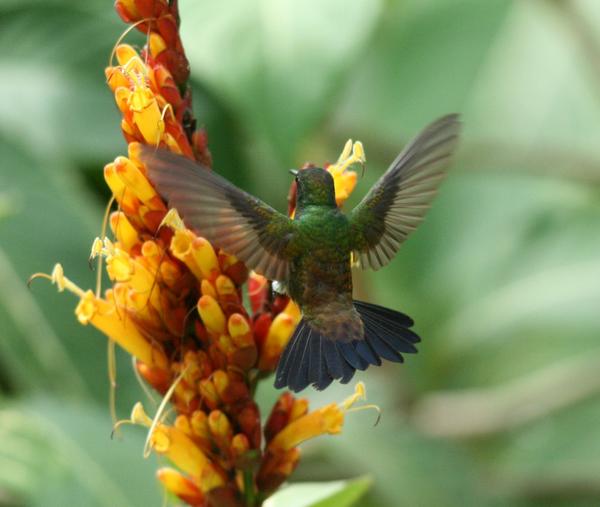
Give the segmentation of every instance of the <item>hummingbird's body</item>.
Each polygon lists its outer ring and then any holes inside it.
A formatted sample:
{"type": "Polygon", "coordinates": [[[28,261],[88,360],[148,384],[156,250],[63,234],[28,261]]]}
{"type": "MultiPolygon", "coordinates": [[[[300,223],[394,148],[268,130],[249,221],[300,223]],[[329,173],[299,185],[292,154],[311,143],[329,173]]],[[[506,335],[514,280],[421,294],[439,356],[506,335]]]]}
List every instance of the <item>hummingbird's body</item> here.
{"type": "Polygon", "coordinates": [[[408,316],[391,309],[353,300],[351,264],[378,270],[390,261],[408,236],[421,223],[442,178],[458,137],[459,123],[456,115],[449,115],[433,123],[405,148],[364,198],[349,215],[344,215],[336,205],[333,177],[326,171],[317,167],[295,171],[297,194],[295,218],[290,219],[216,174],[180,156],[168,152],[143,149],[141,157],[155,186],[179,212],[188,226],[220,248],[235,255],[253,269],[271,279],[282,283],[302,311],[302,319],[281,356],[276,373],[275,386],[300,391],[310,384],[324,390],[335,378],[347,383],[357,370],[364,370],[370,365],[381,365],[383,359],[402,363],[404,353],[416,353],[415,343],[421,340],[411,329],[413,322],[408,316]]]}
{"type": "Polygon", "coordinates": [[[362,322],[352,303],[352,287],[350,226],[347,218],[336,206],[333,179],[328,172],[318,168],[312,168],[307,170],[320,175],[323,192],[311,194],[309,190],[298,190],[302,198],[298,200],[294,222],[298,223],[297,253],[291,260],[288,288],[289,295],[300,307],[304,317],[308,323],[328,336],[335,336],[342,340],[350,341],[363,335],[362,322]]]}

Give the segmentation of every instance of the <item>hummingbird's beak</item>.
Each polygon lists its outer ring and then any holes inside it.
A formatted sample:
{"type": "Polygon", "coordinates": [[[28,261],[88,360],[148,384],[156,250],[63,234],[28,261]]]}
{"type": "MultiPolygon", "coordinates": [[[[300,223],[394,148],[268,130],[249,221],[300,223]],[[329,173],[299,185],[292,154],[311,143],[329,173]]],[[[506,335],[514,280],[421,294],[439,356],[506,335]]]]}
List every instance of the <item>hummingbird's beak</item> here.
{"type": "Polygon", "coordinates": [[[290,174],[292,174],[295,178],[298,174],[298,170],[294,169],[289,169],[290,174]]]}

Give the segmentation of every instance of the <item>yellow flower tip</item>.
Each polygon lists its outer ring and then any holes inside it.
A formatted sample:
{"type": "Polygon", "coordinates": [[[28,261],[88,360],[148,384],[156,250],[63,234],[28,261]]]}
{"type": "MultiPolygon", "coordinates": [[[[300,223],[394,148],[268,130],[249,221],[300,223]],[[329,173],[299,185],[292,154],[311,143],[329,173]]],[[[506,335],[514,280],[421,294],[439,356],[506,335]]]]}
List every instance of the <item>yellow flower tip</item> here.
{"type": "Polygon", "coordinates": [[[106,262],[106,270],[111,280],[119,282],[126,282],[130,280],[135,270],[131,257],[125,252],[117,249],[114,253],[107,255],[106,262]]]}
{"type": "Polygon", "coordinates": [[[122,180],[118,177],[114,163],[109,163],[104,166],[104,177],[105,181],[116,198],[120,199],[123,194],[126,187],[122,180]]]}
{"type": "Polygon", "coordinates": [[[161,424],[156,427],[150,438],[150,446],[157,452],[166,456],[179,468],[193,478],[203,492],[206,492],[225,484],[225,480],[224,475],[220,469],[212,463],[200,448],[191,438],[181,431],[176,428],[161,424]]]}
{"type": "Polygon", "coordinates": [[[230,440],[233,438],[233,432],[231,424],[228,418],[222,411],[218,410],[212,410],[208,417],[208,426],[211,433],[215,438],[230,440]]]}
{"type": "Polygon", "coordinates": [[[158,145],[165,130],[165,125],[162,117],[162,113],[152,92],[148,89],[136,87],[130,97],[130,107],[133,113],[133,122],[139,129],[146,143],[153,145],[158,145]]]}
{"type": "Polygon", "coordinates": [[[203,400],[210,408],[214,409],[220,404],[221,400],[218,394],[212,379],[202,379],[198,385],[199,391],[203,400]]]}
{"type": "Polygon", "coordinates": [[[159,34],[155,32],[151,32],[149,39],[148,44],[152,57],[155,57],[164,51],[164,50],[168,48],[163,38],[159,34]]]}
{"type": "MultiPolygon", "coordinates": [[[[183,151],[181,147],[177,141],[170,133],[166,132],[164,136],[164,140],[169,150],[170,151],[174,152],[174,153],[182,155],[183,151]]],[[[166,110],[167,109],[163,109],[163,115],[166,110]]]]}
{"type": "Polygon", "coordinates": [[[191,253],[191,247],[194,236],[192,232],[184,228],[180,229],[175,229],[175,233],[172,238],[170,246],[170,250],[176,258],[185,262],[187,258],[191,253]]]}
{"type": "Polygon", "coordinates": [[[204,501],[204,496],[198,487],[193,482],[178,471],[167,467],[162,467],[156,473],[157,479],[162,483],[166,490],[177,496],[190,505],[203,505],[204,501]]]}
{"type": "Polygon", "coordinates": [[[343,149],[335,165],[339,165],[349,158],[352,152],[353,144],[353,143],[352,139],[348,139],[345,144],[343,149]]]}
{"type": "Polygon", "coordinates": [[[220,271],[217,256],[210,242],[202,237],[196,237],[192,243],[192,254],[196,263],[200,270],[203,278],[213,279],[219,275],[220,271]]]}
{"type": "Polygon", "coordinates": [[[216,299],[217,297],[217,293],[214,286],[209,280],[205,279],[203,279],[201,283],[201,291],[202,295],[207,295],[212,297],[216,299]]]}
{"type": "Polygon", "coordinates": [[[235,342],[237,338],[241,337],[245,337],[251,333],[251,328],[249,323],[246,318],[242,315],[238,313],[234,313],[229,317],[228,324],[228,332],[234,341],[235,342]]]}
{"type": "Polygon", "coordinates": [[[148,203],[158,195],[145,176],[132,161],[126,157],[120,156],[115,159],[114,164],[117,174],[134,194],[139,199],[144,203],[148,203]]]}
{"type": "Polygon", "coordinates": [[[221,308],[215,299],[208,295],[204,295],[198,300],[197,308],[201,318],[207,330],[215,334],[221,334],[225,332],[226,321],[225,316],[221,308]]]}
{"type": "Polygon", "coordinates": [[[308,400],[304,398],[294,399],[290,413],[289,418],[289,423],[307,414],[308,412],[309,404],[308,400]]]}
{"type": "Polygon", "coordinates": [[[80,323],[84,325],[90,323],[118,344],[133,356],[149,366],[164,370],[168,368],[168,360],[163,351],[158,345],[152,345],[140,332],[131,321],[126,318],[122,311],[118,310],[116,304],[124,296],[117,294],[113,291],[106,293],[106,299],[97,298],[91,290],[84,292],[77,288],[80,292],[80,300],[75,310],[76,315],[80,323]]]}
{"type": "Polygon", "coordinates": [[[192,414],[190,422],[194,435],[198,437],[203,440],[208,440],[210,437],[210,433],[208,425],[208,417],[205,412],[199,410],[195,410],[192,414]]]}
{"type": "Polygon", "coordinates": [[[269,451],[279,453],[290,450],[307,440],[323,434],[337,434],[341,432],[344,420],[344,412],[337,404],[333,403],[305,415],[293,421],[277,434],[269,444],[269,451]]]}
{"type": "Polygon", "coordinates": [[[352,142],[352,140],[348,140],[345,145],[343,151],[335,164],[329,166],[327,169],[334,177],[334,179],[340,176],[352,165],[356,163],[360,164],[363,167],[366,162],[366,157],[363,145],[360,141],[352,142]]]}
{"type": "Polygon", "coordinates": [[[174,427],[181,431],[187,435],[191,437],[193,433],[191,427],[190,420],[185,414],[181,414],[176,417],[174,424],[174,427]]]}
{"type": "MultiPolygon", "coordinates": [[[[115,102],[118,108],[122,114],[128,114],[130,107],[130,102],[132,94],[131,90],[128,87],[120,86],[114,90],[114,94],[115,102]]],[[[132,134],[135,132],[129,132],[132,134]]]]}
{"type": "Polygon", "coordinates": [[[139,142],[130,142],[128,145],[128,158],[134,162],[139,167],[143,166],[142,161],[141,163],[140,156],[143,148],[143,144],[139,142]]]}
{"type": "Polygon", "coordinates": [[[250,444],[247,436],[242,433],[238,433],[232,438],[231,445],[232,450],[236,456],[241,456],[250,449],[250,444]]]}
{"type": "Polygon", "coordinates": [[[82,325],[86,325],[91,322],[95,315],[98,309],[96,302],[97,301],[95,296],[91,290],[88,290],[83,296],[80,300],[75,310],[76,315],[78,320],[82,325]]]}
{"type": "Polygon", "coordinates": [[[139,71],[144,68],[143,62],[133,47],[127,44],[119,44],[115,49],[115,55],[119,64],[120,65],[128,68],[128,70],[132,67],[139,71]],[[140,67],[140,61],[142,65],[140,67]]]}
{"type": "Polygon", "coordinates": [[[353,150],[353,154],[356,158],[358,162],[363,163],[367,162],[366,161],[366,157],[364,149],[362,142],[358,141],[354,143],[353,150]]]}
{"type": "Polygon", "coordinates": [[[219,397],[222,398],[222,396],[227,390],[230,384],[230,379],[226,372],[222,370],[216,370],[212,376],[212,382],[219,397]]]}
{"type": "Polygon", "coordinates": [[[110,66],[105,69],[105,75],[106,81],[109,87],[113,93],[119,88],[128,88],[129,84],[129,80],[128,79],[119,67],[114,67],[110,66]]]}
{"type": "Polygon", "coordinates": [[[160,454],[166,453],[169,449],[171,445],[171,441],[165,427],[157,427],[152,434],[150,440],[150,445],[154,450],[160,454]]]}
{"type": "Polygon", "coordinates": [[[160,227],[166,226],[176,232],[184,230],[185,228],[183,221],[174,207],[168,210],[161,222],[160,227]]]}
{"type": "Polygon", "coordinates": [[[139,237],[137,231],[122,211],[116,211],[111,213],[109,221],[111,229],[117,240],[120,247],[126,251],[130,251],[132,247],[139,243],[139,237]]]}
{"type": "Polygon", "coordinates": [[[288,342],[297,324],[297,320],[295,317],[282,312],[277,315],[271,324],[261,351],[259,363],[259,369],[267,371],[275,367],[275,365],[281,353],[288,342]]]}
{"type": "Polygon", "coordinates": [[[218,295],[221,296],[237,295],[237,291],[235,286],[232,280],[228,277],[224,275],[219,275],[215,282],[215,287],[218,295]]]}
{"type": "Polygon", "coordinates": [[[291,317],[297,322],[299,322],[301,317],[301,313],[300,309],[296,303],[290,298],[290,300],[282,312],[291,317]]]}

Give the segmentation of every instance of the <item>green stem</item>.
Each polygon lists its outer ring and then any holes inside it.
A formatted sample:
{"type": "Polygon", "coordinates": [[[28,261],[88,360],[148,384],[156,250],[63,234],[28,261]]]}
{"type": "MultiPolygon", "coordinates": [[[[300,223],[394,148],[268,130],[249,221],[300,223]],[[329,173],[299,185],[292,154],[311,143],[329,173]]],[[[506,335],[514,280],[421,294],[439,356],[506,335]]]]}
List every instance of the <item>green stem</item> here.
{"type": "Polygon", "coordinates": [[[244,482],[244,494],[246,505],[246,507],[256,507],[256,498],[254,488],[253,474],[251,470],[245,470],[243,474],[244,482]]]}

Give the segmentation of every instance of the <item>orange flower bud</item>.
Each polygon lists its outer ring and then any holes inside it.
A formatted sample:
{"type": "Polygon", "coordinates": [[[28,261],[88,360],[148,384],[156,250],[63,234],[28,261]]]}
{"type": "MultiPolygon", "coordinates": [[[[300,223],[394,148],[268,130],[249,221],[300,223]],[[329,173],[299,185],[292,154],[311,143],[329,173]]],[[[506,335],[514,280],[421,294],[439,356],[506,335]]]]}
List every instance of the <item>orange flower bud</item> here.
{"type": "Polygon", "coordinates": [[[191,427],[189,418],[185,415],[182,414],[177,416],[175,420],[174,427],[184,433],[188,436],[192,436],[193,433],[191,427]]]}
{"type": "Polygon", "coordinates": [[[229,452],[229,448],[233,434],[232,426],[227,417],[221,410],[213,410],[208,417],[208,426],[212,436],[218,446],[222,449],[223,453],[229,452]]]}
{"type": "Polygon", "coordinates": [[[219,334],[219,335],[225,332],[225,325],[226,321],[223,312],[215,299],[210,296],[206,295],[200,298],[198,302],[197,307],[199,313],[206,328],[210,333],[219,334]]]}
{"type": "Polygon", "coordinates": [[[214,384],[213,385],[212,379],[208,378],[200,381],[198,385],[199,391],[203,401],[210,409],[214,409],[218,407],[221,402],[214,384]]]}
{"type": "Polygon", "coordinates": [[[163,38],[156,32],[152,32],[149,36],[148,45],[152,57],[155,57],[167,48],[167,46],[163,38]]]}
{"type": "Polygon", "coordinates": [[[137,244],[139,244],[139,238],[137,230],[136,230],[123,212],[118,211],[112,213],[110,216],[110,223],[111,229],[118,242],[120,248],[128,252],[137,244]]]}
{"type": "Polygon", "coordinates": [[[160,198],[143,173],[139,170],[137,166],[127,158],[120,156],[115,159],[114,165],[117,173],[124,183],[134,194],[137,198],[152,209],[167,210],[160,198]]]}
{"type": "Polygon", "coordinates": [[[208,424],[208,417],[204,411],[197,410],[192,413],[190,421],[192,429],[194,436],[202,441],[209,442],[210,438],[210,432],[208,424]]]}
{"type": "Polygon", "coordinates": [[[281,313],[274,318],[261,351],[258,367],[264,371],[268,371],[274,369],[284,348],[287,344],[295,328],[297,323],[296,319],[291,316],[284,313],[281,313]]]}
{"type": "Polygon", "coordinates": [[[288,424],[295,397],[289,392],[284,392],[278,399],[272,409],[264,429],[265,438],[268,442],[288,424]]]}
{"type": "Polygon", "coordinates": [[[95,297],[92,291],[86,291],[76,309],[76,314],[81,324],[91,323],[95,327],[115,341],[136,358],[152,367],[155,366],[167,370],[168,360],[162,351],[150,344],[139,332],[133,323],[124,316],[118,312],[114,304],[95,297]]]}
{"type": "Polygon", "coordinates": [[[202,274],[202,278],[206,278],[210,280],[214,280],[219,275],[220,271],[215,252],[211,244],[204,238],[197,237],[192,241],[192,253],[197,264],[202,274]]]}
{"type": "Polygon", "coordinates": [[[198,487],[189,479],[179,472],[171,468],[163,467],[158,470],[156,475],[158,479],[168,491],[175,495],[188,504],[194,506],[200,506],[205,504],[206,499],[198,487]]]}
{"type": "Polygon", "coordinates": [[[239,347],[247,346],[253,344],[252,331],[249,322],[242,314],[234,313],[228,318],[228,331],[235,345],[239,347]]]}
{"type": "Polygon", "coordinates": [[[223,472],[214,464],[213,464],[191,438],[177,428],[159,424],[151,435],[150,440],[151,445],[157,453],[166,455],[172,462],[185,472],[191,476],[203,492],[225,485],[225,477],[223,472]]]}
{"type": "Polygon", "coordinates": [[[211,296],[211,297],[216,299],[217,298],[217,294],[216,290],[214,286],[209,280],[205,279],[203,279],[201,283],[201,289],[202,295],[206,295],[211,296]]]}
{"type": "Polygon", "coordinates": [[[259,449],[261,441],[261,434],[260,413],[258,407],[255,402],[250,401],[244,405],[237,415],[237,421],[241,430],[245,434],[249,441],[252,448],[255,449],[259,449]]]}
{"type": "Polygon", "coordinates": [[[232,438],[231,445],[231,450],[234,460],[239,460],[243,458],[246,453],[250,450],[250,444],[247,437],[243,433],[238,433],[232,438]]]}

